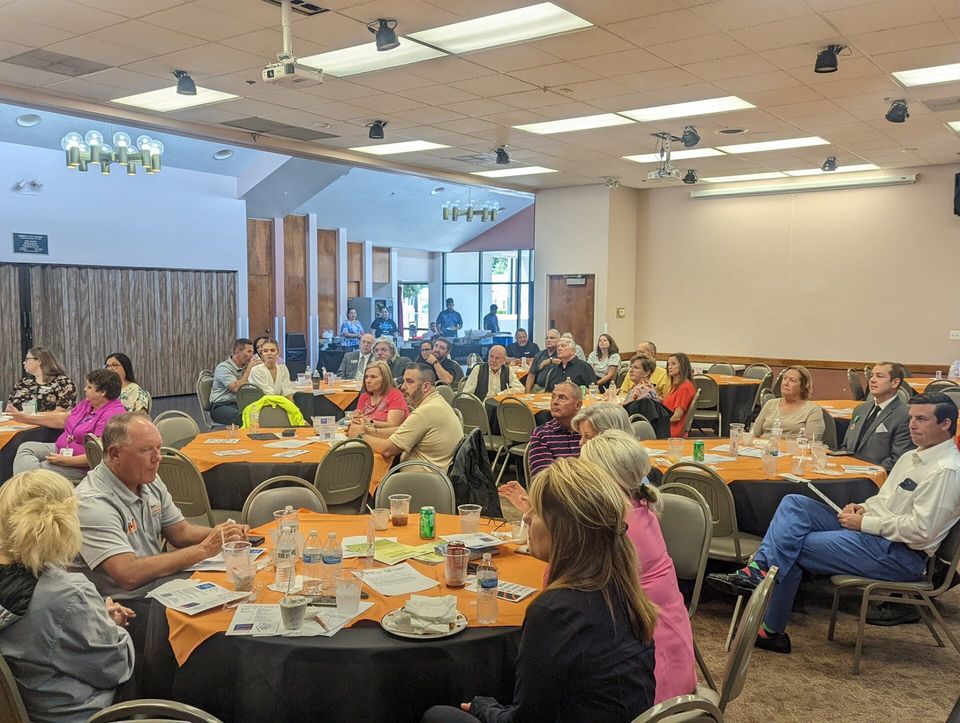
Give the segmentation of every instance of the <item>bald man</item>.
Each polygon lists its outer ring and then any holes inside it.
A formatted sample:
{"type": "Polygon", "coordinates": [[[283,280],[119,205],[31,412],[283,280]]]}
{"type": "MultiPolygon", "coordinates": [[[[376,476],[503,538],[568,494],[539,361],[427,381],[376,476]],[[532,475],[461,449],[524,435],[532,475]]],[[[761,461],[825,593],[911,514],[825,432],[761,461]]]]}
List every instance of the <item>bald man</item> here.
{"type": "Polygon", "coordinates": [[[464,385],[463,392],[475,395],[483,400],[501,393],[509,389],[519,391],[523,391],[523,385],[517,378],[514,369],[507,364],[506,348],[501,345],[494,345],[490,349],[486,363],[478,364],[472,368],[464,385]]]}

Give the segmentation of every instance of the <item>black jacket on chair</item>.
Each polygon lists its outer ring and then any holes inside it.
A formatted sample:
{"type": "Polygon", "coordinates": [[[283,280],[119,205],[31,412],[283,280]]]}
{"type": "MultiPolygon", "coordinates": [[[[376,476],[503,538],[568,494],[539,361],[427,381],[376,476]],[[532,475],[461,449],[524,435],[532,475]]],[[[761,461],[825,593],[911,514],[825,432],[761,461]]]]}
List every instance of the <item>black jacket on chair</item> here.
{"type": "Polygon", "coordinates": [[[478,504],[482,506],[481,515],[489,517],[503,517],[498,493],[495,486],[492,468],[484,442],[482,432],[475,428],[463,441],[457,451],[449,471],[449,477],[454,488],[456,504],[478,504]]]}

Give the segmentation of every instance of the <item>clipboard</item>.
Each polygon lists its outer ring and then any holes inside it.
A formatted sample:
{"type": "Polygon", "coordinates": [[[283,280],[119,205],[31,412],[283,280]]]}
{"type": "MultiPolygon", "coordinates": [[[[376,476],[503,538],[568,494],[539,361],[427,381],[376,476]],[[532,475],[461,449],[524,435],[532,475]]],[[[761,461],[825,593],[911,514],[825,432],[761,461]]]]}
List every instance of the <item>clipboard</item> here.
{"type": "Polygon", "coordinates": [[[803,484],[826,504],[837,512],[838,514],[842,512],[842,509],[814,485],[810,480],[788,473],[781,473],[779,476],[794,482],[803,484]]]}

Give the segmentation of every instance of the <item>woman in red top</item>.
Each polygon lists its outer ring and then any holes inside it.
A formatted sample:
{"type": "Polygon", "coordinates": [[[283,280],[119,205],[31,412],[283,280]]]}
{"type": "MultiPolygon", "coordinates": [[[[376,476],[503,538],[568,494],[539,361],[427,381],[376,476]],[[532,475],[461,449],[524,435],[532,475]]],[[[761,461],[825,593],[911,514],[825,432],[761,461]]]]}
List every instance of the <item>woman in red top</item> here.
{"type": "Polygon", "coordinates": [[[670,382],[670,388],[663,400],[663,404],[673,413],[670,419],[670,437],[676,437],[687,436],[683,430],[684,422],[696,392],[692,379],[692,368],[688,356],[684,353],[669,355],[667,363],[667,371],[670,382]]]}
{"type": "Polygon", "coordinates": [[[364,390],[359,397],[357,405],[357,413],[377,427],[398,427],[408,415],[408,406],[402,393],[396,388],[389,368],[385,362],[377,360],[368,364],[364,372],[364,390]]]}

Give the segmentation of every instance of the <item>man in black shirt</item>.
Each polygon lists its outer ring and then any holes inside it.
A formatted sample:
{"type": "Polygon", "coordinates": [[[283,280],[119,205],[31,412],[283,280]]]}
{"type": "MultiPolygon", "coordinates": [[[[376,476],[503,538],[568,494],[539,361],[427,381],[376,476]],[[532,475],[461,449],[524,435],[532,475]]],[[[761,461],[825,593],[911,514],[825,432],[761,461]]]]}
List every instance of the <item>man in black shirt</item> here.
{"type": "Polygon", "coordinates": [[[576,358],[576,345],[574,340],[563,337],[557,342],[557,356],[559,363],[553,366],[548,370],[544,386],[545,392],[551,392],[556,385],[563,381],[567,381],[579,386],[588,386],[597,382],[597,377],[592,367],[587,363],[576,358]]]}
{"type": "Polygon", "coordinates": [[[371,328],[376,338],[383,336],[396,336],[397,332],[397,327],[396,323],[390,316],[389,309],[384,305],[380,310],[380,316],[372,323],[371,328]]]}
{"type": "Polygon", "coordinates": [[[499,334],[500,330],[497,316],[498,308],[497,304],[491,304],[490,307],[489,313],[483,317],[483,328],[484,330],[493,334],[499,334]]]}
{"type": "Polygon", "coordinates": [[[508,345],[506,351],[507,357],[516,359],[523,358],[534,358],[540,351],[538,345],[530,341],[526,330],[520,327],[515,333],[515,342],[508,345]]]}
{"type": "Polygon", "coordinates": [[[433,369],[437,376],[438,381],[454,387],[464,375],[461,365],[449,357],[451,344],[448,339],[441,337],[434,340],[432,352],[426,361],[433,369]]]}
{"type": "Polygon", "coordinates": [[[545,348],[535,355],[530,365],[530,372],[524,380],[529,393],[535,384],[542,388],[546,381],[547,374],[551,368],[551,364],[558,364],[556,349],[557,343],[560,338],[560,332],[556,329],[549,329],[545,337],[545,348]]]}

